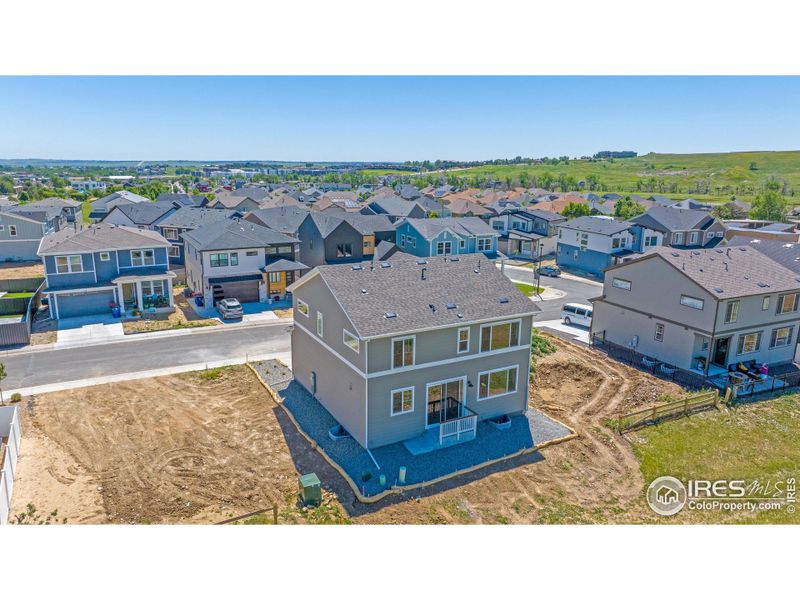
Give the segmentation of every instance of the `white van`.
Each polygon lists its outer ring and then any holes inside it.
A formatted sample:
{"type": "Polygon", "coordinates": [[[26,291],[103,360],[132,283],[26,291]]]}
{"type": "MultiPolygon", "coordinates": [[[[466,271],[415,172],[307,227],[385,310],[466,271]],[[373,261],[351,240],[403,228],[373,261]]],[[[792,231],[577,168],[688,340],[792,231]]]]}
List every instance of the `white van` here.
{"type": "Polygon", "coordinates": [[[591,326],[592,314],[592,306],[579,304],[570,303],[563,305],[561,313],[561,318],[564,324],[568,325],[572,324],[585,326],[587,328],[591,326]]]}

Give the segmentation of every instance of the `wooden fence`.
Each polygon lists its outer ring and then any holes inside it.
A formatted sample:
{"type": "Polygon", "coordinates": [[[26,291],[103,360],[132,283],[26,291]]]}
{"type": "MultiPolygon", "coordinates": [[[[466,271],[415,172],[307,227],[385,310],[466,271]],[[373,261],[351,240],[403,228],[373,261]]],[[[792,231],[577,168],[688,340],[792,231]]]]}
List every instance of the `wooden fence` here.
{"type": "Polygon", "coordinates": [[[42,277],[36,277],[34,278],[28,278],[8,279],[0,280],[0,291],[12,293],[19,292],[32,292],[36,290],[46,278],[42,277]]]}
{"type": "Polygon", "coordinates": [[[684,398],[621,415],[616,424],[616,428],[620,433],[641,427],[654,424],[664,420],[686,416],[713,408],[719,408],[720,404],[726,404],[730,399],[730,390],[721,400],[719,396],[719,390],[715,389],[688,396],[684,398]]]}

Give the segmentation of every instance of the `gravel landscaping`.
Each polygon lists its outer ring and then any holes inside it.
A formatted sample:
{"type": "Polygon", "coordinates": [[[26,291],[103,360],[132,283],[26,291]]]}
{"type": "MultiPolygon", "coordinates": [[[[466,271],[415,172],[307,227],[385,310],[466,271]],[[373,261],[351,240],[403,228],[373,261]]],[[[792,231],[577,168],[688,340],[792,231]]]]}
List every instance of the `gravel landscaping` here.
{"type": "Polygon", "coordinates": [[[253,365],[267,384],[277,393],[303,430],[337,463],[343,468],[357,485],[361,486],[363,495],[373,496],[397,484],[400,467],[406,467],[406,485],[424,483],[452,473],[569,435],[572,431],[531,407],[526,414],[512,417],[510,429],[500,430],[485,422],[479,422],[475,440],[437,450],[428,454],[413,456],[401,442],[373,449],[372,453],[381,468],[377,468],[367,452],[352,437],[333,441],[328,432],[338,424],[328,411],[301,386],[291,379],[291,371],[272,360],[253,365]],[[385,475],[385,484],[380,483],[380,475],[385,475]]]}

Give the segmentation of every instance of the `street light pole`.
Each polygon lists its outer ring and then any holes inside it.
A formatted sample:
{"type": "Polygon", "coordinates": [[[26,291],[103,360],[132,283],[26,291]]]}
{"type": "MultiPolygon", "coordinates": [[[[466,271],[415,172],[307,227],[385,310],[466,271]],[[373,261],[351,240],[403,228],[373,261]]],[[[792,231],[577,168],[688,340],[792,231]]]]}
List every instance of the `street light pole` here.
{"type": "Polygon", "coordinates": [[[541,298],[540,286],[540,282],[541,272],[540,274],[541,266],[541,256],[543,247],[542,243],[537,244],[538,249],[537,254],[537,263],[535,284],[537,296],[538,294],[541,298]]]}

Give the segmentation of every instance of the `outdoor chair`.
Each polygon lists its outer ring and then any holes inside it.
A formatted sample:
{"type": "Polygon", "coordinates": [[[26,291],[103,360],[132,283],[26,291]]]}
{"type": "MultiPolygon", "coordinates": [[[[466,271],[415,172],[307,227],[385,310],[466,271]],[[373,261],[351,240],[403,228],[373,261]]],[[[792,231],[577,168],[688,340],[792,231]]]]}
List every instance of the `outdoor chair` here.
{"type": "Polygon", "coordinates": [[[661,364],[658,369],[665,375],[673,379],[677,371],[677,367],[671,367],[665,364],[661,364]]]}
{"type": "Polygon", "coordinates": [[[658,360],[650,359],[646,356],[642,356],[641,360],[643,365],[649,369],[652,373],[654,371],[657,364],[658,364],[658,360]]]}

